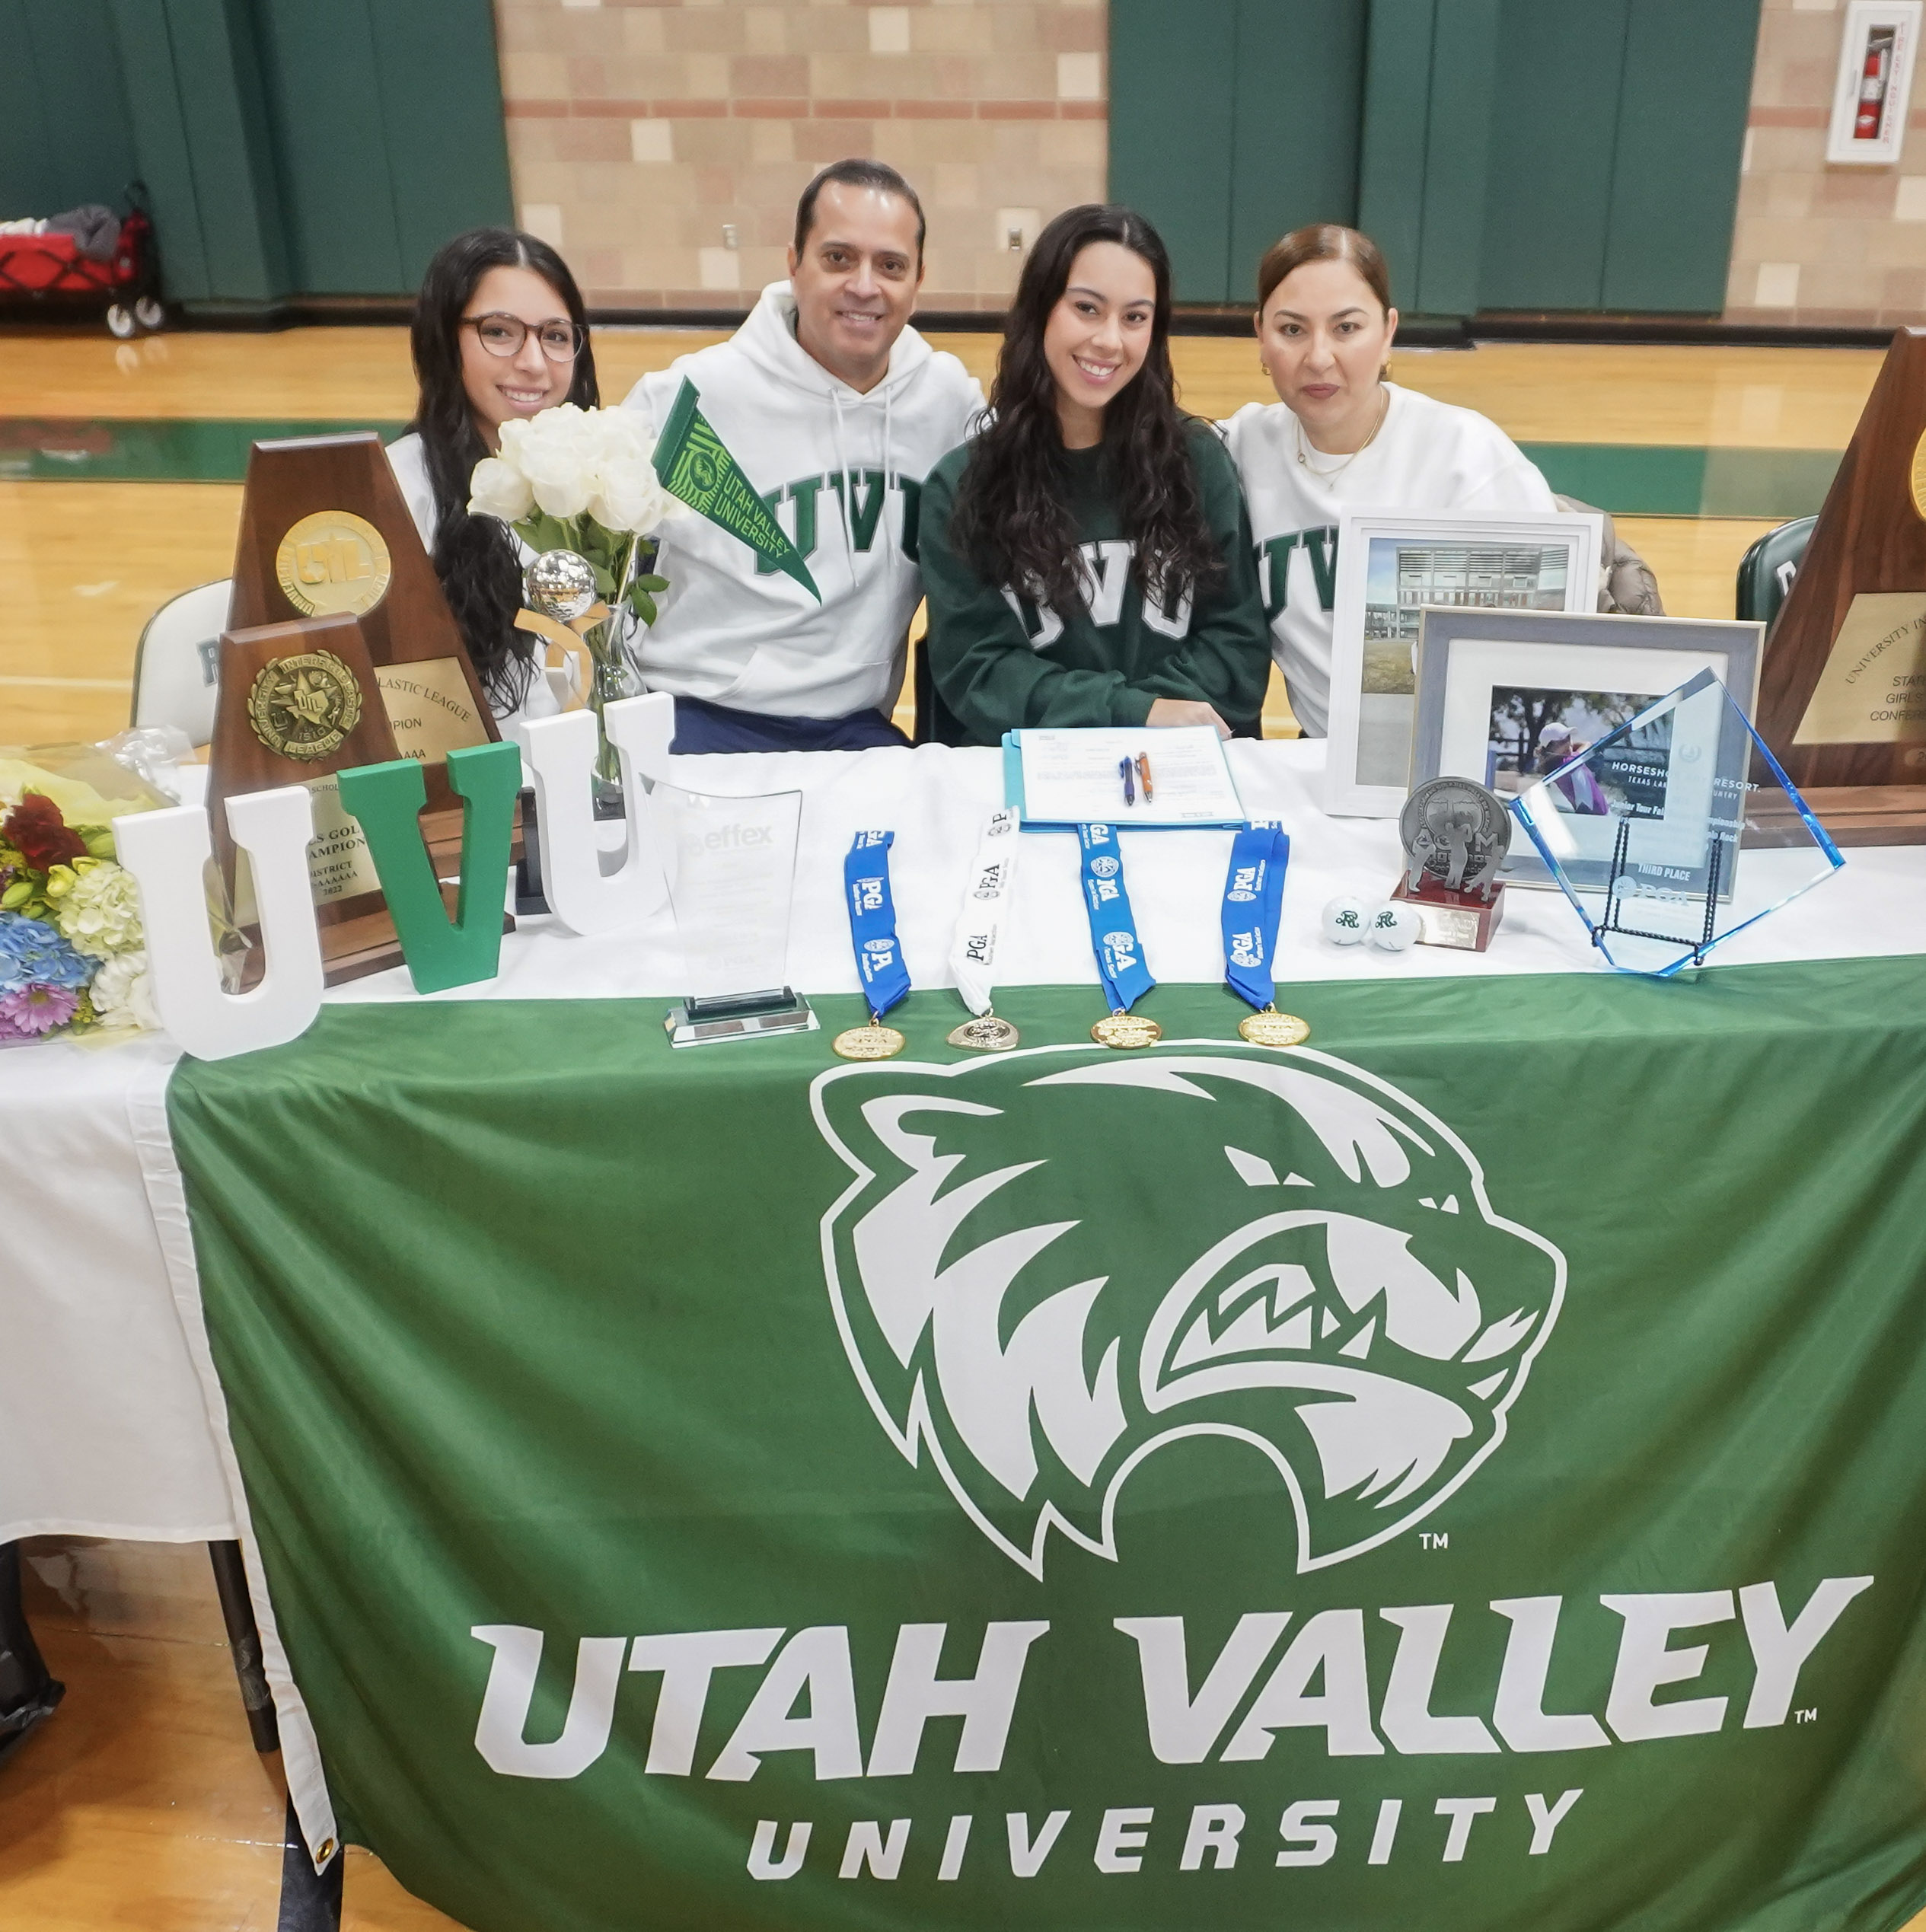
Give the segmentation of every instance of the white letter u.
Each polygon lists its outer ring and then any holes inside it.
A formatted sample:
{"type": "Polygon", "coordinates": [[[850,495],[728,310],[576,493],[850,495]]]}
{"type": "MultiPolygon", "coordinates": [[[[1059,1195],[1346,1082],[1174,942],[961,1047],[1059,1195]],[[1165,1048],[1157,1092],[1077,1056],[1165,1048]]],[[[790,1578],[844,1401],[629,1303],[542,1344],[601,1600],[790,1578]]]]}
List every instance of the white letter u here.
{"type": "Polygon", "coordinates": [[[138,888],[155,998],[163,1025],[184,1051],[206,1061],[283,1044],[304,1033],[319,1009],[323,988],[323,964],[311,894],[307,850],[314,834],[311,796],[298,786],[234,796],[226,802],[228,821],[235,844],[250,859],[266,963],[265,977],[250,993],[227,994],[210,942],[204,872],[212,854],[207,815],[201,807],[179,807],[123,816],[114,823],[117,853],[138,888]]]}
{"type": "Polygon", "coordinates": [[[603,1755],[611,1734],[616,1695],[628,1641],[626,1637],[583,1637],[579,1641],[575,1679],[566,1717],[560,1736],[549,1743],[531,1744],[524,1737],[544,1641],[541,1630],[515,1625],[474,1626],[470,1635],[495,1647],[475,1737],[476,1749],[491,1768],[501,1775],[566,1780],[578,1776],[603,1755]]]}
{"type": "Polygon", "coordinates": [[[763,1819],[757,1822],[747,1866],[751,1877],[758,1880],[783,1880],[793,1876],[802,1867],[812,1831],[812,1822],[801,1821],[791,1823],[783,1854],[779,1861],[773,1857],[778,1825],[775,1820],[763,1819]]]}

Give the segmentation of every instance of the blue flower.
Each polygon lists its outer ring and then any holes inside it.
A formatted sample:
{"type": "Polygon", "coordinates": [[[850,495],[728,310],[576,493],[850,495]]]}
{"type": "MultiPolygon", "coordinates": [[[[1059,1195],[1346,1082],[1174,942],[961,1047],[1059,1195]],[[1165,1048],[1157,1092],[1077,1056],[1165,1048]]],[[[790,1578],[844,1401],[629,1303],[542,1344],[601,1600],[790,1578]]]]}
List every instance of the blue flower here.
{"type": "Polygon", "coordinates": [[[88,984],[99,962],[84,957],[50,924],[14,913],[0,912],[0,996],[14,993],[30,984],[76,990],[88,984]]]}

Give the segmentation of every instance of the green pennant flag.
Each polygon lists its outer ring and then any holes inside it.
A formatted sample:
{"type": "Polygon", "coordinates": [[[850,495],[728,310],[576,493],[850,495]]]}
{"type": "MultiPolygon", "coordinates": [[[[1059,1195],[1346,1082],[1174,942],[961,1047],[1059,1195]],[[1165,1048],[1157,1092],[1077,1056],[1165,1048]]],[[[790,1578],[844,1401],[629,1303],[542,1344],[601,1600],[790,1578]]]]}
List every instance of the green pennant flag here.
{"type": "Polygon", "coordinates": [[[665,489],[751,548],[766,563],[794,579],[821,602],[821,595],[804,560],[726,446],[699,409],[699,392],[686,377],[655,445],[653,466],[665,489]]]}

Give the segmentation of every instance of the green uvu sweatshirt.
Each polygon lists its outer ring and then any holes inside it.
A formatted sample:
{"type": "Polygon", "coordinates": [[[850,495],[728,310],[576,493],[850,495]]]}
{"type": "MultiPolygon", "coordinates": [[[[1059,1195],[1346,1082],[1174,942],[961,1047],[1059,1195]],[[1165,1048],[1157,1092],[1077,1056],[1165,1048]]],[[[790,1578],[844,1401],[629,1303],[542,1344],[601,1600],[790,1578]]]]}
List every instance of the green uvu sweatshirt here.
{"type": "Polygon", "coordinates": [[[1218,436],[1204,423],[1193,422],[1188,438],[1205,515],[1226,568],[1206,588],[1162,610],[1146,605],[1133,573],[1134,546],[1124,538],[1102,448],[1063,451],[1065,488],[1083,559],[1085,595],[1076,607],[1061,612],[986,579],[951,543],[951,514],[957,486],[972,452],[969,444],[949,452],[928,475],[921,499],[918,547],[929,612],[926,649],[939,702],[936,735],[947,744],[996,744],[1013,727],[1141,725],[1157,697],[1206,701],[1239,735],[1256,735],[1271,659],[1247,514],[1235,470],[1218,436]]]}

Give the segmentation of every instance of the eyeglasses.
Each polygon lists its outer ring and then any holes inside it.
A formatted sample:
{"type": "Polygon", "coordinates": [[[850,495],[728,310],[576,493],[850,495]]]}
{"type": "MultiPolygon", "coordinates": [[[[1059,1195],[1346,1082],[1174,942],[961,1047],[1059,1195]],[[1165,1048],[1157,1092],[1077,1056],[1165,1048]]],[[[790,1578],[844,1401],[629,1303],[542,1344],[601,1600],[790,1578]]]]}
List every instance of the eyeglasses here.
{"type": "Polygon", "coordinates": [[[545,356],[553,363],[566,363],[577,358],[587,337],[585,328],[571,321],[551,320],[534,327],[514,316],[493,312],[477,317],[464,317],[461,326],[474,329],[483,349],[498,359],[508,359],[520,353],[530,333],[534,334],[545,356]]]}

